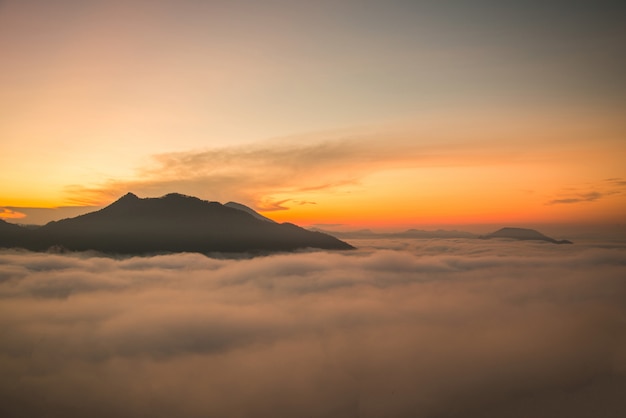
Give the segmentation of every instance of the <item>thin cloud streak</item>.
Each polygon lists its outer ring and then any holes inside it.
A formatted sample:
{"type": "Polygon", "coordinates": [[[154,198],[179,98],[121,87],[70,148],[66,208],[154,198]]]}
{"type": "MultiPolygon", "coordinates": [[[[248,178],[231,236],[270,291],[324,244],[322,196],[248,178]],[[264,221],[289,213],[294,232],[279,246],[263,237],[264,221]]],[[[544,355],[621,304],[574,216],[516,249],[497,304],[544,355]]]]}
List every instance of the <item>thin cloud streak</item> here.
{"type": "Polygon", "coordinates": [[[103,206],[65,206],[50,208],[24,207],[14,207],[10,206],[5,208],[0,208],[0,218],[4,217],[6,218],[23,219],[23,223],[38,225],[42,225],[50,221],[78,216],[83,214],[101,209],[103,206]],[[10,216],[3,216],[2,209],[10,216]]]}
{"type": "Polygon", "coordinates": [[[370,246],[349,254],[315,252],[236,260],[210,258],[195,254],[118,259],[89,254],[71,256],[10,251],[0,252],[0,370],[0,410],[3,416],[32,415],[63,416],[80,411],[96,416],[299,416],[304,411],[311,416],[446,417],[590,416],[600,408],[616,418],[623,410],[622,395],[626,385],[626,340],[623,332],[626,302],[625,247],[555,246],[543,243],[482,242],[459,240],[379,240],[380,250],[370,246]]]}
{"type": "Polygon", "coordinates": [[[219,201],[238,200],[260,208],[281,209],[281,204],[291,199],[274,198],[275,195],[287,196],[305,192],[321,192],[336,193],[358,187],[366,177],[389,170],[434,167],[473,167],[523,164],[536,158],[524,154],[519,147],[509,144],[502,144],[499,138],[466,140],[459,132],[447,132],[451,129],[441,125],[439,134],[430,134],[428,129],[421,133],[411,133],[391,131],[387,134],[379,133],[305,135],[238,146],[153,155],[151,163],[138,169],[133,179],[114,179],[95,185],[70,185],[65,188],[68,200],[76,204],[96,205],[111,201],[130,190],[142,195],[153,196],[175,191],[219,201]]]}
{"type": "Polygon", "coordinates": [[[548,202],[549,205],[558,204],[565,204],[585,202],[592,202],[602,198],[604,194],[597,192],[590,192],[578,196],[581,197],[570,198],[558,199],[552,200],[548,202]]]}
{"type": "Polygon", "coordinates": [[[20,219],[26,217],[26,214],[23,213],[18,211],[14,210],[11,208],[0,207],[0,219],[20,219]]]}
{"type": "Polygon", "coordinates": [[[571,189],[566,193],[564,193],[565,197],[554,199],[547,202],[546,205],[571,204],[589,202],[595,202],[606,197],[623,194],[626,190],[626,181],[620,178],[610,178],[598,183],[590,185],[593,190],[581,192],[575,188],[571,189]]]}
{"type": "Polygon", "coordinates": [[[74,186],[68,188],[67,193],[75,196],[76,202],[90,203],[106,201],[118,195],[121,190],[135,190],[139,192],[151,192],[155,190],[176,190],[191,194],[210,195],[215,199],[237,199],[256,202],[259,206],[272,206],[277,202],[271,202],[271,193],[289,193],[330,190],[357,183],[360,178],[392,164],[416,164],[407,158],[416,158],[418,153],[415,146],[391,147],[366,138],[340,139],[296,145],[287,142],[277,143],[272,141],[251,146],[162,154],[153,157],[153,165],[139,169],[136,180],[123,181],[115,180],[94,188],[74,186]],[[269,199],[271,204],[263,203],[262,199],[269,199]]]}

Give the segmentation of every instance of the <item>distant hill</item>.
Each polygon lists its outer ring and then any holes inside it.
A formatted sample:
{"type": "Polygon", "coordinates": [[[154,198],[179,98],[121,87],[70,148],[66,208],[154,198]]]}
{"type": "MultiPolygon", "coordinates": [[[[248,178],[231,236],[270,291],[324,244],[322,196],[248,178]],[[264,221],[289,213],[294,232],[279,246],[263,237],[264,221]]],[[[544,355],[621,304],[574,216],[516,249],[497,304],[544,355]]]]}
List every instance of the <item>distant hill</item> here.
{"type": "Polygon", "coordinates": [[[140,198],[129,192],[117,201],[98,211],[71,218],[49,223],[35,230],[28,230],[14,225],[18,230],[4,226],[0,230],[0,247],[20,247],[37,251],[58,247],[73,251],[93,250],[117,254],[143,254],[169,252],[261,252],[290,251],[307,248],[332,249],[353,249],[351,245],[327,234],[309,231],[289,223],[278,224],[265,218],[243,205],[249,211],[199,199],[194,197],[174,193],[158,198],[140,198]]]}
{"type": "Polygon", "coordinates": [[[549,237],[535,230],[522,228],[505,227],[500,229],[499,230],[481,237],[482,239],[501,238],[520,240],[536,240],[549,242],[557,244],[572,244],[572,242],[567,240],[557,240],[549,237]]]}
{"type": "Polygon", "coordinates": [[[468,232],[453,230],[425,230],[411,229],[401,232],[375,232],[368,229],[364,229],[352,231],[332,232],[321,229],[311,229],[316,231],[333,234],[335,236],[346,239],[369,239],[392,238],[416,238],[427,239],[450,238],[477,238],[477,235],[468,232]]]}
{"type": "Polygon", "coordinates": [[[505,227],[495,232],[485,235],[479,235],[468,232],[455,230],[445,230],[441,229],[435,230],[425,230],[411,229],[401,232],[375,232],[368,229],[364,229],[351,231],[331,232],[320,229],[314,229],[314,230],[327,233],[331,233],[335,236],[345,239],[395,239],[399,238],[420,239],[485,239],[498,238],[520,240],[537,240],[560,244],[570,244],[573,242],[566,240],[557,240],[549,237],[537,231],[532,229],[505,227]]]}

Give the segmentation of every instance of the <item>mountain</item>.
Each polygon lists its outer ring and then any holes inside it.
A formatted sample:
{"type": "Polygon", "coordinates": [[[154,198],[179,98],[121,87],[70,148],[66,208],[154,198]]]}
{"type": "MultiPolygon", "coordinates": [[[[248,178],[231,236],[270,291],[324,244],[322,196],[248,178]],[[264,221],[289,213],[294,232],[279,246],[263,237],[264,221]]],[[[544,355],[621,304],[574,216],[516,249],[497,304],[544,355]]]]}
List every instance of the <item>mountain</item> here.
{"type": "Polygon", "coordinates": [[[225,203],[224,206],[240,210],[245,212],[260,220],[261,220],[272,223],[276,223],[275,221],[260,214],[249,207],[245,205],[235,202],[230,201],[232,202],[225,203]]]}
{"type": "Polygon", "coordinates": [[[572,242],[567,240],[556,240],[545,235],[535,230],[531,229],[519,228],[506,227],[499,230],[481,237],[482,239],[501,238],[520,240],[537,240],[549,242],[557,244],[572,244],[572,242]]]}
{"type": "Polygon", "coordinates": [[[71,218],[49,223],[42,227],[17,237],[10,246],[18,246],[37,251],[58,247],[73,251],[93,250],[117,254],[143,254],[169,252],[261,252],[290,251],[306,248],[333,249],[352,249],[352,246],[330,235],[306,230],[295,225],[287,223],[280,224],[261,219],[246,211],[180,194],[172,193],[159,198],[140,198],[129,192],[117,201],[98,211],[71,218]]]}
{"type": "Polygon", "coordinates": [[[0,247],[7,247],[18,246],[24,241],[31,231],[23,227],[13,224],[12,224],[0,219],[0,247]]]}
{"type": "Polygon", "coordinates": [[[402,232],[376,232],[366,229],[353,231],[331,232],[320,229],[314,229],[318,232],[331,233],[336,236],[343,239],[395,239],[399,238],[404,239],[481,239],[501,238],[520,240],[537,240],[549,242],[557,244],[570,244],[573,242],[566,240],[556,240],[545,235],[535,230],[520,228],[505,227],[495,232],[481,236],[468,232],[453,230],[445,230],[441,229],[428,231],[426,230],[410,229],[402,232]]]}
{"type": "Polygon", "coordinates": [[[13,233],[19,233],[22,229],[23,228],[18,225],[12,224],[0,219],[0,233],[4,234],[13,233]]]}

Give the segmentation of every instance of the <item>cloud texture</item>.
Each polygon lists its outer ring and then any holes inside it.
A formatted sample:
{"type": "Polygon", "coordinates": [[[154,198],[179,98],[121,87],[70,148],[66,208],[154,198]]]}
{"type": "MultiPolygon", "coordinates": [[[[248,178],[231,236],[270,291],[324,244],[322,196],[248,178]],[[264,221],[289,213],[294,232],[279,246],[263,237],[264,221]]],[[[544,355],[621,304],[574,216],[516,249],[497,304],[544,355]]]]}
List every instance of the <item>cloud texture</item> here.
{"type": "Polygon", "coordinates": [[[561,204],[571,204],[587,202],[593,202],[614,195],[624,195],[626,192],[626,181],[621,178],[610,178],[597,183],[593,185],[587,185],[587,189],[575,188],[568,188],[563,191],[560,198],[547,202],[548,205],[561,204]]]}
{"type": "MultiPolygon", "coordinates": [[[[154,155],[150,164],[138,169],[137,178],[130,180],[113,180],[91,187],[80,185],[67,187],[66,191],[72,201],[82,204],[97,204],[116,198],[121,191],[132,190],[148,194],[158,195],[175,190],[194,195],[210,194],[216,200],[237,200],[254,203],[256,208],[266,211],[287,209],[283,205],[293,199],[278,200],[272,196],[278,194],[294,195],[298,193],[339,189],[357,184],[364,176],[391,168],[469,164],[460,160],[470,152],[465,148],[461,151],[453,151],[451,144],[418,144],[410,137],[399,135],[388,136],[381,140],[381,136],[372,134],[334,135],[306,135],[239,146],[154,155]]],[[[493,152],[489,155],[480,155],[475,164],[489,162],[495,158],[493,152]]]]}
{"type": "Polygon", "coordinates": [[[626,253],[624,247],[556,246],[544,243],[513,243],[454,240],[360,241],[362,250],[348,253],[304,253],[235,260],[183,254],[143,258],[111,259],[92,254],[70,255],[0,252],[0,414],[4,417],[37,416],[199,417],[214,416],[245,417],[473,417],[622,416],[625,410],[622,396],[626,387],[626,253]]]}
{"type": "MultiPolygon", "coordinates": [[[[263,211],[282,210],[306,202],[314,202],[317,193],[341,193],[355,190],[373,176],[397,170],[444,169],[463,182],[467,181],[468,168],[497,168],[514,176],[515,167],[541,167],[547,163],[553,166],[589,163],[588,138],[607,134],[595,124],[579,122],[572,126],[571,120],[578,114],[559,115],[543,118],[538,116],[474,111],[451,119],[449,115],[423,115],[416,121],[392,125],[302,134],[244,144],[156,154],[137,167],[134,175],[127,178],[110,178],[101,182],[70,185],[65,188],[67,201],[79,205],[102,205],[129,191],[148,196],[158,196],[174,191],[218,201],[236,200],[263,211]]],[[[526,188],[541,188],[545,180],[531,183],[525,170],[526,188]]],[[[428,184],[440,184],[437,178],[429,177],[428,184]]],[[[572,197],[567,193],[552,200],[566,199],[572,197]]],[[[623,127],[621,121],[618,125],[621,133],[623,127]]],[[[616,123],[606,121],[612,127],[616,123]]]]}

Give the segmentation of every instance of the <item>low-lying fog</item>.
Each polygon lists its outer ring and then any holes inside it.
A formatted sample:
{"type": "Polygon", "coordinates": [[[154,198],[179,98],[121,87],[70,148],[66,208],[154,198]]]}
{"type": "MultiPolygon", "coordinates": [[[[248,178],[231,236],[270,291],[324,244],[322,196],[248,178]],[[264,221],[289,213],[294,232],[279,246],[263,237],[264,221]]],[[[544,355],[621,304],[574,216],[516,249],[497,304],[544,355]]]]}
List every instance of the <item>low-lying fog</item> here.
{"type": "Polygon", "coordinates": [[[363,249],[350,252],[314,252],[232,260],[185,254],[115,259],[92,254],[66,255],[8,251],[0,251],[0,417],[418,417],[623,417],[626,409],[626,247],[616,245],[554,245],[549,243],[466,240],[436,240],[350,241],[363,249]]]}

